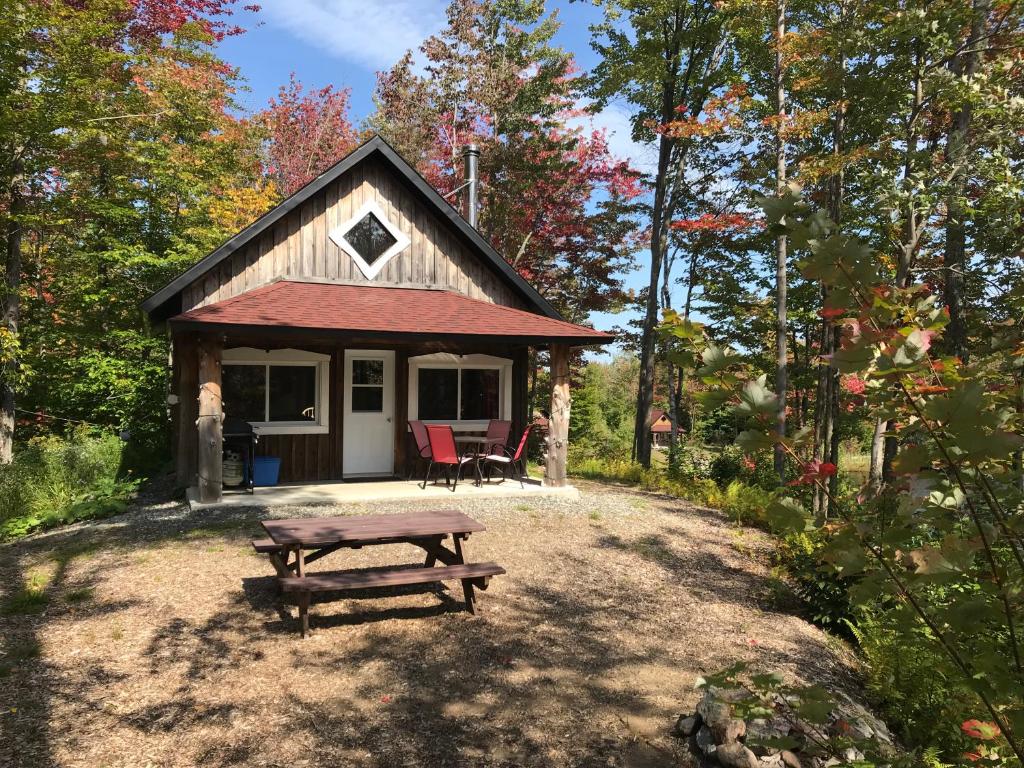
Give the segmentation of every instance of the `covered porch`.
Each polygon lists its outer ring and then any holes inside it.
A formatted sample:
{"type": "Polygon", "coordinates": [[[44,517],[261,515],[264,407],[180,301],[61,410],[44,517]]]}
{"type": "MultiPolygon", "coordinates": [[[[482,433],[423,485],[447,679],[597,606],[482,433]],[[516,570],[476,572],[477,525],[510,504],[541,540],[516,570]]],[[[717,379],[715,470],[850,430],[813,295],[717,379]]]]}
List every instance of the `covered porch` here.
{"type": "Polygon", "coordinates": [[[542,450],[544,478],[521,489],[516,481],[479,486],[459,482],[458,495],[532,495],[565,487],[570,405],[569,360],[572,347],[609,342],[611,336],[563,321],[436,290],[278,281],[264,288],[176,316],[169,321],[174,340],[178,479],[196,504],[266,505],[356,501],[369,498],[452,498],[444,486],[422,488],[397,478],[423,475],[408,426],[410,420],[450,425],[455,432],[480,433],[492,419],[511,421],[513,449],[531,419],[529,370],[531,349],[549,352],[552,386],[550,397],[538,394],[535,406],[550,413],[542,450]],[[225,418],[251,423],[258,437],[255,454],[280,460],[281,485],[257,490],[255,495],[224,493],[225,418]]]}

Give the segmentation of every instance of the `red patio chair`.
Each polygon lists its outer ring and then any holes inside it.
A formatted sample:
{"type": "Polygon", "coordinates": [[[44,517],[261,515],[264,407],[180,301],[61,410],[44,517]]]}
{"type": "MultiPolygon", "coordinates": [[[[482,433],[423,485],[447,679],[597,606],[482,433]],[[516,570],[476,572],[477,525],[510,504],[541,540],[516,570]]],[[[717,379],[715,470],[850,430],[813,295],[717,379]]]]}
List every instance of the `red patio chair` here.
{"type": "Polygon", "coordinates": [[[483,455],[492,454],[504,453],[508,442],[512,426],[512,421],[491,419],[489,422],[483,446],[483,455]]]}
{"type": "Polygon", "coordinates": [[[526,474],[525,465],[528,440],[533,425],[529,424],[525,429],[514,453],[505,448],[502,452],[495,451],[482,458],[486,468],[488,483],[490,479],[490,470],[493,465],[498,465],[502,467],[502,483],[506,478],[508,472],[511,468],[513,478],[518,477],[522,487],[524,487],[523,479],[526,474]]]}
{"type": "Polygon", "coordinates": [[[465,465],[471,463],[476,464],[478,457],[474,454],[459,456],[455,443],[453,430],[450,425],[432,425],[426,425],[431,454],[429,467],[421,488],[425,489],[432,470],[435,464],[444,465],[447,485],[449,481],[449,473],[453,466],[456,470],[454,482],[450,488],[454,492],[459,478],[465,465]]]}
{"type": "Polygon", "coordinates": [[[418,420],[410,420],[408,423],[416,445],[417,455],[413,458],[412,465],[409,470],[407,479],[411,479],[417,459],[424,462],[429,461],[432,455],[427,430],[423,422],[418,420]]]}

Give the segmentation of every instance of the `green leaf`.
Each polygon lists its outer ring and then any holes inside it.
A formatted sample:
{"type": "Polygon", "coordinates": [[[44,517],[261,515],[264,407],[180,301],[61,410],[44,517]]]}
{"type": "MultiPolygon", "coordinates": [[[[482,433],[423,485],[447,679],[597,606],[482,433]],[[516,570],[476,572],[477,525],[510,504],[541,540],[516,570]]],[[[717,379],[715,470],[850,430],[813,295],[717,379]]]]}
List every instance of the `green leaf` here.
{"type": "Polygon", "coordinates": [[[808,517],[799,502],[789,497],[773,499],[765,511],[766,517],[773,529],[782,532],[790,532],[797,533],[802,532],[807,528],[808,517]]]}
{"type": "Polygon", "coordinates": [[[852,373],[866,370],[875,359],[876,351],[872,345],[864,340],[859,340],[853,344],[839,349],[829,357],[830,364],[839,371],[845,373],[852,373]]]}
{"type": "Polygon", "coordinates": [[[774,434],[760,430],[755,430],[751,429],[740,432],[735,441],[736,445],[742,449],[747,453],[752,453],[774,447],[776,440],[774,434]]]}
{"type": "Polygon", "coordinates": [[[778,402],[776,395],[765,387],[766,376],[763,375],[756,380],[746,382],[739,396],[740,404],[736,406],[736,412],[741,415],[750,416],[773,413],[777,410],[778,402]]]}
{"type": "Polygon", "coordinates": [[[712,345],[702,351],[702,356],[703,366],[696,371],[699,376],[710,376],[727,368],[737,360],[737,356],[733,350],[712,345]]]}

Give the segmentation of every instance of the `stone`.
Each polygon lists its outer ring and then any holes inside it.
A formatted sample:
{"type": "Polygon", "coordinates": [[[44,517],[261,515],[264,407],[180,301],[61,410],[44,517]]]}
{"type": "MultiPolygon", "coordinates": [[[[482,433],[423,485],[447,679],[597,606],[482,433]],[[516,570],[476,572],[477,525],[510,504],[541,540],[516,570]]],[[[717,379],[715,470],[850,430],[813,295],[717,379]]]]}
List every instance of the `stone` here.
{"type": "Polygon", "coordinates": [[[712,733],[715,738],[717,743],[722,744],[737,741],[745,735],[746,731],[746,724],[742,719],[734,718],[730,718],[718,732],[714,726],[712,726],[712,733]]]}
{"type": "Polygon", "coordinates": [[[699,715],[681,715],[677,721],[675,729],[676,735],[683,737],[688,737],[694,734],[700,726],[701,722],[699,715]]]}
{"type": "Polygon", "coordinates": [[[779,755],[786,768],[802,768],[799,758],[792,752],[788,750],[782,750],[779,755]]]}
{"type": "Polygon", "coordinates": [[[756,755],[742,744],[738,742],[731,742],[729,743],[720,745],[715,752],[715,756],[718,762],[725,768],[761,768],[761,765],[756,755]]]}
{"type": "Polygon", "coordinates": [[[708,692],[702,700],[697,704],[697,713],[701,718],[703,723],[713,730],[724,732],[726,725],[731,718],[731,709],[728,704],[715,698],[708,692]]]}
{"type": "Polygon", "coordinates": [[[836,703],[831,716],[831,722],[828,729],[833,735],[847,736],[857,740],[866,740],[871,739],[882,745],[893,746],[894,742],[893,738],[885,723],[860,704],[856,702],[846,694],[839,692],[834,695],[836,703]]]}
{"type": "Polygon", "coordinates": [[[706,756],[710,756],[714,754],[716,750],[716,745],[710,730],[707,726],[703,725],[698,728],[695,737],[695,743],[698,749],[706,756]]]}
{"type": "Polygon", "coordinates": [[[780,754],[776,753],[777,754],[771,754],[759,756],[759,763],[762,768],[786,768],[780,754]]]}
{"type": "Polygon", "coordinates": [[[759,756],[778,754],[779,748],[764,746],[763,743],[773,739],[783,738],[789,736],[791,729],[790,723],[781,717],[776,716],[769,718],[755,718],[746,724],[746,744],[759,756]]]}
{"type": "Polygon", "coordinates": [[[844,760],[848,763],[863,761],[865,758],[864,754],[855,748],[851,747],[845,749],[843,753],[844,760]]]}

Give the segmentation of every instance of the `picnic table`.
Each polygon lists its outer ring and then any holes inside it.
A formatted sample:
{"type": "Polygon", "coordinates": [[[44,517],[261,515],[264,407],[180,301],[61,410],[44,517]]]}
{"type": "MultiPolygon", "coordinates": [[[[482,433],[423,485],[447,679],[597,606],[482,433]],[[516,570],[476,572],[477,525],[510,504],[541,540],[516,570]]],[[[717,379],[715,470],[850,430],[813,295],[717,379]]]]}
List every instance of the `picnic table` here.
{"type": "Polygon", "coordinates": [[[467,563],[465,543],[471,533],[486,530],[483,524],[458,511],[440,510],[381,515],[266,520],[261,524],[270,538],[251,542],[257,552],[267,554],[278,576],[278,583],[283,593],[296,593],[303,638],[309,634],[308,610],[313,593],[329,592],[456,580],[461,581],[467,610],[474,615],[480,609],[473,589],[487,590],[490,577],[503,574],[505,570],[493,562],[467,563]],[[307,565],[339,550],[398,543],[414,544],[426,552],[423,565],[307,573],[307,565]],[[451,550],[444,544],[450,536],[452,543],[451,550]]]}

